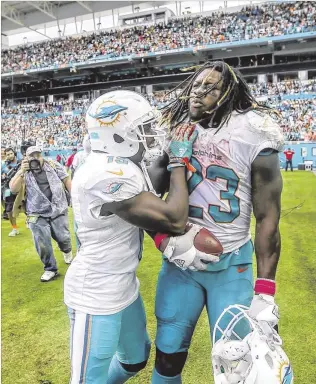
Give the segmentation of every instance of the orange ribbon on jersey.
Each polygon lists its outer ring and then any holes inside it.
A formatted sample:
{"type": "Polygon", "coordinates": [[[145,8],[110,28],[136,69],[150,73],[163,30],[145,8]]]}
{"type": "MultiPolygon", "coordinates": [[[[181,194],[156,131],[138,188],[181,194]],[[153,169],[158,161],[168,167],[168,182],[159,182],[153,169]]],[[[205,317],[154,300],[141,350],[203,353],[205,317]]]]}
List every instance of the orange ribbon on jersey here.
{"type": "Polygon", "coordinates": [[[186,156],[184,159],[183,157],[183,161],[187,169],[193,173],[197,172],[196,171],[195,167],[191,164],[190,163],[188,158],[186,156]]]}

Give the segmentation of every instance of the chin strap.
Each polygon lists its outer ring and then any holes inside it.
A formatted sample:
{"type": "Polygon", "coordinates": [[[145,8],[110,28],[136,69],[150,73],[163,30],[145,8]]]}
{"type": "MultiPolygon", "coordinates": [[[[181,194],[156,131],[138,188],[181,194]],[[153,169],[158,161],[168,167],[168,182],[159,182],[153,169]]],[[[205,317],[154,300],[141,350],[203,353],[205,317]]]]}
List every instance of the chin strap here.
{"type": "Polygon", "coordinates": [[[140,163],[142,170],[143,173],[148,187],[149,191],[158,197],[162,196],[161,195],[156,193],[155,189],[154,188],[148,173],[144,160],[143,159],[140,163]]]}

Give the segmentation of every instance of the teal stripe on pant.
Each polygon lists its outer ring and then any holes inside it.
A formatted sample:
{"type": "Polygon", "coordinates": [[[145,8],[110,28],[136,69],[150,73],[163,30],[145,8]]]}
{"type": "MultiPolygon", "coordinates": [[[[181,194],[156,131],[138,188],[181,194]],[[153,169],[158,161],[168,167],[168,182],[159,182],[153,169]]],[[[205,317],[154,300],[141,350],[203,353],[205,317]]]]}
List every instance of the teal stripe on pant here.
{"type": "Polygon", "coordinates": [[[133,303],[123,310],[115,314],[109,315],[88,315],[79,311],[68,309],[69,316],[72,324],[71,334],[73,334],[71,347],[72,355],[72,375],[71,384],[102,384],[107,383],[110,364],[113,357],[116,354],[119,361],[128,364],[137,364],[147,360],[149,356],[151,344],[146,329],[146,320],[145,313],[141,297],[139,296],[133,303]]]}
{"type": "Polygon", "coordinates": [[[89,341],[90,334],[89,336],[90,330],[90,319],[91,319],[90,315],[86,315],[85,329],[84,344],[82,356],[81,370],[80,377],[80,384],[84,384],[85,382],[86,369],[88,357],[88,351],[89,347],[88,344],[90,340],[89,341]]]}

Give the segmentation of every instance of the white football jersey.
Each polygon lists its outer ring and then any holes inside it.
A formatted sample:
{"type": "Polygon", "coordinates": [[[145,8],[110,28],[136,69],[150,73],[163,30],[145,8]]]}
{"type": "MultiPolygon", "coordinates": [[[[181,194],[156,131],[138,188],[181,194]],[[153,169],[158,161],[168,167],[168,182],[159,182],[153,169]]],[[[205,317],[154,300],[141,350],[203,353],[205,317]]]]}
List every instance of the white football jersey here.
{"type": "Polygon", "coordinates": [[[74,171],[80,166],[83,164],[86,158],[89,154],[82,150],[75,155],[72,163],[72,167],[74,171]]]}
{"type": "Polygon", "coordinates": [[[196,173],[188,173],[189,202],[190,206],[189,215],[189,220],[209,229],[221,241],[225,253],[234,251],[243,245],[251,238],[250,231],[250,224],[252,209],[251,186],[251,167],[252,163],[261,151],[268,148],[274,149],[278,151],[282,150],[283,144],[283,135],[278,125],[266,114],[259,114],[251,111],[245,114],[233,113],[229,121],[216,133],[216,128],[205,129],[197,124],[199,134],[193,146],[193,155],[190,162],[196,169],[196,173]]]}
{"type": "Polygon", "coordinates": [[[127,159],[116,157],[101,153],[91,153],[76,172],[72,184],[72,205],[75,218],[78,228],[77,235],[81,244],[76,256],[66,274],[64,286],[64,301],[67,306],[91,314],[112,314],[120,311],[137,299],[139,291],[139,283],[135,272],[141,258],[143,237],[143,231],[113,214],[106,216],[101,216],[100,211],[103,204],[122,201],[133,197],[148,189],[142,172],[136,165],[127,159]]]}

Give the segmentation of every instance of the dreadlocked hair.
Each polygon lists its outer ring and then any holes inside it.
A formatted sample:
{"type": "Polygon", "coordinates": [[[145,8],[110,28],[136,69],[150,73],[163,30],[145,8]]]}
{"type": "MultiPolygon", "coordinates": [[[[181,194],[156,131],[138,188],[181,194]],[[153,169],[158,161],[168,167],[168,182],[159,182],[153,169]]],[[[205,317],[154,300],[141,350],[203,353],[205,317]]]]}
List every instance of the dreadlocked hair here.
{"type": "MultiPolygon", "coordinates": [[[[221,92],[218,100],[211,110],[204,113],[200,120],[190,122],[195,123],[199,123],[208,119],[211,124],[219,129],[228,122],[233,111],[243,114],[251,110],[255,110],[259,112],[271,112],[271,108],[267,105],[258,103],[252,95],[250,90],[247,84],[238,70],[232,68],[226,63],[222,61],[216,61],[214,62],[207,62],[200,66],[187,68],[182,71],[189,71],[195,68],[195,72],[165,95],[167,96],[182,89],[174,100],[162,108],[162,117],[161,124],[167,125],[171,131],[180,124],[190,120],[189,113],[189,101],[194,82],[201,73],[207,69],[211,69],[221,73],[221,79],[222,83],[221,92]]],[[[209,93],[217,84],[212,84],[206,90],[202,97],[209,93]]]]}

